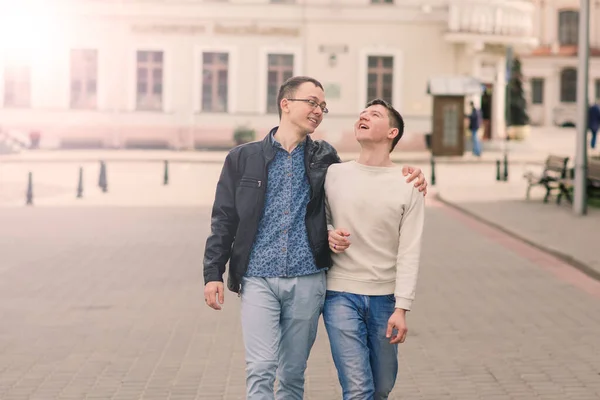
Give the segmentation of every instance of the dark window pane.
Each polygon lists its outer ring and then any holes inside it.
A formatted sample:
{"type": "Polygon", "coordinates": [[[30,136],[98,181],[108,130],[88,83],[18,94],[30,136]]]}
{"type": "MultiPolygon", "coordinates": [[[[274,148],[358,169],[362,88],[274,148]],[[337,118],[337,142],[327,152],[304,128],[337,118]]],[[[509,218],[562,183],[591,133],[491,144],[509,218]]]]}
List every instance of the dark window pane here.
{"type": "Polygon", "coordinates": [[[137,86],[137,93],[140,94],[146,94],[147,92],[147,84],[144,82],[139,82],[137,86]]]}
{"type": "Polygon", "coordinates": [[[156,83],[161,83],[162,81],[162,74],[163,70],[158,68],[154,69],[153,69],[152,73],[153,77],[153,82],[156,83]]]}
{"type": "Polygon", "coordinates": [[[383,63],[383,67],[388,68],[393,68],[393,57],[382,57],[383,63]]]}

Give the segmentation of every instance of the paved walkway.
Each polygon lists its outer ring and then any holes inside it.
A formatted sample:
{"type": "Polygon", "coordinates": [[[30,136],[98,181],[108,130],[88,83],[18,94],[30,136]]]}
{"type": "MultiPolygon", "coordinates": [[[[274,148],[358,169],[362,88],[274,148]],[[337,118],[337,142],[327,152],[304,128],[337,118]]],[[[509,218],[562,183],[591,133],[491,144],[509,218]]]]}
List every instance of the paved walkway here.
{"type": "MultiPolygon", "coordinates": [[[[200,200],[191,208],[177,202],[184,185],[173,175],[173,186],[155,188],[154,193],[173,192],[172,197],[157,193],[165,205],[136,191],[142,186],[130,187],[129,197],[138,194],[136,207],[112,206],[66,207],[62,205],[0,208],[0,322],[0,400],[102,399],[244,399],[244,368],[238,297],[227,293],[224,312],[210,311],[202,301],[202,250],[209,223],[209,209],[200,200]]],[[[429,198],[422,266],[415,306],[409,317],[409,337],[401,347],[398,383],[391,399],[431,400],[512,399],[596,399],[600,398],[600,284],[556,260],[429,198]]],[[[325,332],[322,325],[307,370],[306,399],[325,400],[341,398],[325,332]]],[[[123,197],[117,183],[104,199],[123,197]]],[[[196,192],[209,199],[212,186],[196,192]]],[[[79,200],[85,202],[100,197],[94,194],[79,200]]],[[[138,179],[149,184],[145,175],[138,179]]]]}
{"type": "MultiPolygon", "coordinates": [[[[525,200],[526,184],[522,176],[526,170],[540,170],[538,166],[513,165],[509,170],[509,182],[499,182],[495,180],[495,167],[482,165],[477,167],[441,166],[436,168],[438,183],[434,189],[443,200],[474,216],[541,248],[554,253],[600,280],[600,213],[600,209],[588,207],[588,214],[584,216],[575,215],[571,205],[564,198],[561,205],[556,205],[553,197],[546,205],[541,201],[546,191],[539,187],[533,187],[530,201],[525,200]]],[[[430,177],[430,169],[425,165],[423,168],[430,177]]]]}

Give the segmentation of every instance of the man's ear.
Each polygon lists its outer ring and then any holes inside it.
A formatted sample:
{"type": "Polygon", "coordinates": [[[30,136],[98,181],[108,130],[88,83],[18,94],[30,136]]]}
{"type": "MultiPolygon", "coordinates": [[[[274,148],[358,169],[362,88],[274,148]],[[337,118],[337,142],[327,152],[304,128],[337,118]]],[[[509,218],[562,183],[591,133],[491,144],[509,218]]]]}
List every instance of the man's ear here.
{"type": "Polygon", "coordinates": [[[388,139],[392,140],[393,139],[399,134],[399,129],[397,128],[393,128],[388,131],[388,136],[387,134],[388,139]]]}
{"type": "Polygon", "coordinates": [[[290,102],[285,98],[283,98],[280,103],[280,108],[281,106],[282,113],[285,113],[289,112],[289,104],[290,102]]]}

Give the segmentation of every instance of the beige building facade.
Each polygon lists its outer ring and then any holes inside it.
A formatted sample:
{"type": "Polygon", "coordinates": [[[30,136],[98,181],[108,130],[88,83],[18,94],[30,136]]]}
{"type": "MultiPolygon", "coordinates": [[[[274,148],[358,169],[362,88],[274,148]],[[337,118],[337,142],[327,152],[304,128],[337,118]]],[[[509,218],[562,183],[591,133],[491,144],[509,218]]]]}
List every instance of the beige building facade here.
{"type": "MultiPolygon", "coordinates": [[[[504,92],[507,45],[525,51],[538,43],[533,34],[534,5],[528,0],[481,0],[389,1],[349,0],[278,2],[257,1],[129,0],[56,0],[51,8],[47,1],[38,3],[38,14],[32,16],[29,8],[17,5],[0,17],[4,38],[0,43],[0,129],[12,132],[40,132],[42,147],[102,147],[113,148],[162,147],[178,149],[232,147],[234,130],[242,125],[256,130],[258,140],[278,123],[275,100],[279,84],[292,75],[310,75],[324,83],[329,112],[315,136],[326,139],[341,151],[356,149],[351,126],[369,98],[380,97],[392,102],[405,118],[407,135],[399,147],[416,148],[424,145],[423,134],[431,131],[432,99],[427,92],[428,81],[434,77],[473,76],[488,86],[489,137],[504,137],[504,92]]],[[[481,105],[481,95],[471,99],[481,105]]]]}
{"type": "MultiPolygon", "coordinates": [[[[539,46],[532,51],[522,54],[523,71],[527,84],[528,110],[532,125],[549,126],[553,125],[564,126],[574,125],[577,119],[576,110],[577,88],[577,56],[579,20],[579,0],[534,0],[534,35],[539,38],[539,46]]],[[[588,92],[588,99],[591,103],[600,97],[600,2],[590,1],[590,29],[589,33],[590,49],[588,92]]]]}

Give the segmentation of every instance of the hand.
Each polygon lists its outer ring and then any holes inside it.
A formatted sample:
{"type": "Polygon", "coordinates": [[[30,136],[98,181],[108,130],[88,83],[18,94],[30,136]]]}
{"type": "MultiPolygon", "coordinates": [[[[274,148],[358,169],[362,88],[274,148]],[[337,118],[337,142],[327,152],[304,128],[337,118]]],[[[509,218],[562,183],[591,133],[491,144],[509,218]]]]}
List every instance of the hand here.
{"type": "Polygon", "coordinates": [[[329,230],[328,234],[329,246],[332,251],[337,254],[341,253],[347,249],[351,244],[347,237],[349,237],[350,233],[344,229],[336,229],[334,230],[329,230]]]}
{"type": "Polygon", "coordinates": [[[414,185],[416,187],[420,190],[418,191],[423,192],[424,197],[427,193],[427,183],[425,177],[420,168],[417,168],[409,166],[403,166],[402,171],[403,175],[405,176],[409,175],[406,182],[411,182],[416,179],[417,179],[414,185]]]}
{"type": "Polygon", "coordinates": [[[216,310],[221,310],[221,306],[224,302],[224,286],[223,282],[217,281],[207,282],[204,289],[204,296],[206,304],[210,307],[216,310]],[[217,295],[218,297],[218,303],[217,300],[217,295]]]}
{"type": "Polygon", "coordinates": [[[386,335],[387,338],[391,338],[390,341],[391,344],[404,343],[407,333],[406,319],[405,316],[406,310],[397,308],[388,321],[388,325],[386,335]],[[397,330],[397,334],[393,338],[392,336],[394,328],[397,330]]]}

